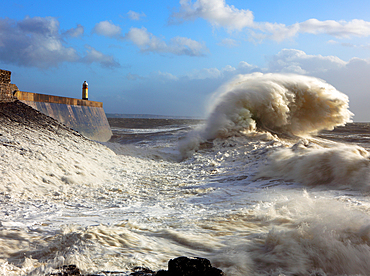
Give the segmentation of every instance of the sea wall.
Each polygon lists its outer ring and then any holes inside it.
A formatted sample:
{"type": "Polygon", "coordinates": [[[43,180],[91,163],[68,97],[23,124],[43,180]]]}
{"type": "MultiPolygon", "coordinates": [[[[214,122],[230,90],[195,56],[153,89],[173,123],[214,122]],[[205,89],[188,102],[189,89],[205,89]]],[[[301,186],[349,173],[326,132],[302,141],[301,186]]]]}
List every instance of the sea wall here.
{"type": "Polygon", "coordinates": [[[8,102],[18,100],[49,116],[80,133],[90,139],[102,142],[108,141],[112,137],[112,132],[105,113],[103,109],[103,104],[100,102],[57,96],[35,93],[19,91],[17,86],[10,83],[11,79],[11,71],[0,70],[0,102],[8,102]]]}
{"type": "Polygon", "coordinates": [[[108,141],[111,137],[112,133],[101,102],[90,101],[71,98],[62,97],[19,91],[15,91],[14,95],[17,99],[43,113],[55,119],[91,139],[102,142],[108,141]]]}

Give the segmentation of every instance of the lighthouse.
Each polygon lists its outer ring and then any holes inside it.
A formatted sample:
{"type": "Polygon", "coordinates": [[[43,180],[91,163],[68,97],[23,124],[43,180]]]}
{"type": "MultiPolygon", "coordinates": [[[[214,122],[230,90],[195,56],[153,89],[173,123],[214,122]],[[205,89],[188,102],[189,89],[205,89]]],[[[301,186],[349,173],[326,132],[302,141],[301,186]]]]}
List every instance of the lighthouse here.
{"type": "Polygon", "coordinates": [[[88,84],[85,80],[82,87],[82,99],[84,100],[88,100],[88,84]]]}

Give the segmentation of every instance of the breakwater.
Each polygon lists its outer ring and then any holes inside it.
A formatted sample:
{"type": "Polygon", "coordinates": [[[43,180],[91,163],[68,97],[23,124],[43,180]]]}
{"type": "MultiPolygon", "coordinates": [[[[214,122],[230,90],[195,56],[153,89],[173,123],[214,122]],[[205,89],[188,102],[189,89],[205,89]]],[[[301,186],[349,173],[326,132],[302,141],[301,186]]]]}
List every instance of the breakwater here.
{"type": "Polygon", "coordinates": [[[106,142],[111,138],[112,134],[109,123],[107,119],[101,102],[64,97],[28,92],[20,91],[16,85],[10,83],[11,77],[11,71],[0,70],[0,100],[1,102],[18,100],[49,116],[80,133],[90,139],[102,142],[106,142]]]}

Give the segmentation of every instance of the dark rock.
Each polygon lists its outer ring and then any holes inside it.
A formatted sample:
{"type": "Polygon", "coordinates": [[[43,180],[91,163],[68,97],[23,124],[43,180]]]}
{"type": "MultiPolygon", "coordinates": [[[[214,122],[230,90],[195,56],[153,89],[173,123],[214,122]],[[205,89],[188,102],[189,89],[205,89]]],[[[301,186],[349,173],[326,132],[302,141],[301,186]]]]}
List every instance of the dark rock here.
{"type": "Polygon", "coordinates": [[[158,272],[157,270],[156,276],[170,276],[170,275],[169,271],[165,270],[159,270],[158,272]]]}
{"type": "MultiPolygon", "coordinates": [[[[208,259],[198,257],[194,258],[182,257],[177,257],[179,258],[171,259],[168,263],[168,270],[160,270],[156,272],[144,267],[135,267],[129,275],[130,276],[223,276],[225,275],[220,269],[213,267],[208,259]]],[[[94,276],[119,275],[128,275],[128,273],[122,272],[103,271],[97,274],[81,274],[80,270],[74,265],[66,265],[59,268],[59,272],[50,274],[47,274],[47,276],[94,276]]]]}
{"type": "Polygon", "coordinates": [[[132,276],[152,276],[157,274],[153,271],[147,268],[141,267],[134,267],[136,268],[132,269],[133,272],[129,275],[132,276]]]}
{"type": "Polygon", "coordinates": [[[168,271],[158,271],[156,276],[221,276],[225,274],[222,271],[216,268],[212,267],[210,261],[204,258],[198,258],[200,257],[192,258],[183,257],[179,257],[175,259],[171,259],[168,264],[168,271]]]}
{"type": "Polygon", "coordinates": [[[60,272],[56,273],[49,274],[49,275],[62,276],[76,276],[81,275],[80,271],[77,267],[76,265],[65,265],[59,268],[60,272]]]}

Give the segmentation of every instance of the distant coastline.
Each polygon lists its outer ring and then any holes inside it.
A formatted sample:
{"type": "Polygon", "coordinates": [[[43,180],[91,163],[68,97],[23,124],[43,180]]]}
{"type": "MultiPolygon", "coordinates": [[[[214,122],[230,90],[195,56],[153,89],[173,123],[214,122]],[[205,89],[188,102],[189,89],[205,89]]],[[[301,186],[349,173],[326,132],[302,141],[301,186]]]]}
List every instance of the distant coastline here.
{"type": "Polygon", "coordinates": [[[163,115],[143,114],[128,114],[110,113],[106,113],[106,117],[109,118],[125,118],[136,119],[134,118],[143,119],[189,119],[202,120],[205,118],[193,116],[169,116],[163,115]]]}

